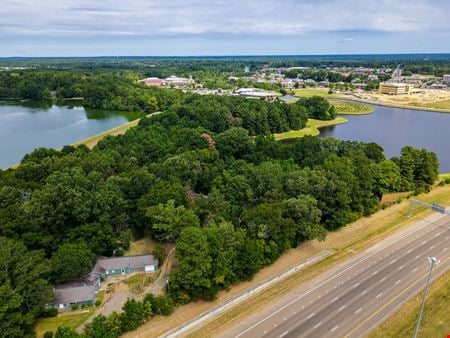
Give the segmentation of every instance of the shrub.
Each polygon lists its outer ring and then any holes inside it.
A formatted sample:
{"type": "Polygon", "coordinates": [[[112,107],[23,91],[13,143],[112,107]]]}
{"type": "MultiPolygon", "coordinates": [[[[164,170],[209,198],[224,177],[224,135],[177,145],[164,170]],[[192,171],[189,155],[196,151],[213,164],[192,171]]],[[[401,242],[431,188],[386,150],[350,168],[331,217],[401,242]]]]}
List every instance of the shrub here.
{"type": "Polygon", "coordinates": [[[152,254],[158,259],[158,263],[160,267],[161,266],[166,257],[165,251],[164,247],[160,244],[156,245],[152,252],[152,254]]]}
{"type": "Polygon", "coordinates": [[[46,308],[42,310],[41,317],[45,317],[43,318],[49,317],[53,317],[57,316],[58,312],[58,309],[56,308],[46,308]]]}
{"type": "Polygon", "coordinates": [[[75,303],[76,304],[72,304],[71,307],[72,310],[77,310],[79,307],[79,305],[75,303]]]}
{"type": "Polygon", "coordinates": [[[46,331],[43,336],[45,338],[52,338],[53,336],[53,332],[51,331],[46,331]]]}
{"type": "Polygon", "coordinates": [[[97,299],[95,302],[95,306],[97,306],[97,307],[101,305],[101,300],[97,299]]]}

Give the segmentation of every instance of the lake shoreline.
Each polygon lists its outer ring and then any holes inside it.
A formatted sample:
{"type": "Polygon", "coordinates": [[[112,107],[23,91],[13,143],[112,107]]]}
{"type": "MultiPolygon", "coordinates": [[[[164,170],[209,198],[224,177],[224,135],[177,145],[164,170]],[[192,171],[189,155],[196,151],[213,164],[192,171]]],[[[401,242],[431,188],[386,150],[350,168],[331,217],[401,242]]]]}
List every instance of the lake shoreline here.
{"type": "Polygon", "coordinates": [[[290,141],[306,136],[318,136],[320,133],[320,129],[323,128],[337,125],[349,122],[348,120],[342,117],[337,117],[336,119],[327,121],[316,120],[314,119],[309,119],[306,127],[298,130],[291,130],[283,133],[273,134],[277,142],[278,141],[290,141]],[[297,135],[295,136],[287,136],[289,135],[297,135]]]}

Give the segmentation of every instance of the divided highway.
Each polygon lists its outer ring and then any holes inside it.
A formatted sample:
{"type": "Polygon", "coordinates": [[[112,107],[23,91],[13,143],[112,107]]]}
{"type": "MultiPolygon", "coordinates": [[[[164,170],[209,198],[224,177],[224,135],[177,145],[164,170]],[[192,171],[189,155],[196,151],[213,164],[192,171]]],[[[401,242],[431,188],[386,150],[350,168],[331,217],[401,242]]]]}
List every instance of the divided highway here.
{"type": "Polygon", "coordinates": [[[335,268],[290,292],[224,332],[221,336],[225,338],[284,337],[360,337],[365,335],[398,307],[402,302],[422,289],[429,269],[428,256],[436,256],[441,262],[434,270],[432,277],[436,278],[450,268],[450,216],[433,215],[403,230],[362,253],[358,254],[343,265],[335,268]]]}

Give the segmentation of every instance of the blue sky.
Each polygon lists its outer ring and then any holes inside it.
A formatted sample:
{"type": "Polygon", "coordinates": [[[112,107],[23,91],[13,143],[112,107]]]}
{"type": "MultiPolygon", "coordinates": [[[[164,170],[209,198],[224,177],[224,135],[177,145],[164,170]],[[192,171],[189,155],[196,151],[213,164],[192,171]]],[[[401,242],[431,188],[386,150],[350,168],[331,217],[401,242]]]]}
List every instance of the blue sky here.
{"type": "Polygon", "coordinates": [[[273,54],[324,54],[450,52],[450,0],[244,0],[37,0],[0,0],[0,56],[85,56],[108,55],[250,55],[273,54]]]}

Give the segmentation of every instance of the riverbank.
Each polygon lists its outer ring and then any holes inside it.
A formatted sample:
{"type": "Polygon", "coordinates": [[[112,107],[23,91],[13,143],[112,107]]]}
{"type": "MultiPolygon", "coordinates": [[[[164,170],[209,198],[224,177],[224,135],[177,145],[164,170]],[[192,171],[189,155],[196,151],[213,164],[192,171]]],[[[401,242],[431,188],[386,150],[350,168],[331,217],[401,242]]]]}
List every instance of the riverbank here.
{"type": "Polygon", "coordinates": [[[306,127],[302,129],[288,131],[283,133],[273,134],[276,140],[280,140],[293,139],[306,136],[316,136],[320,134],[320,128],[346,123],[348,120],[342,117],[337,117],[336,119],[328,121],[324,121],[312,119],[309,119],[306,127]]]}
{"type": "Polygon", "coordinates": [[[357,103],[365,103],[373,105],[389,107],[394,108],[407,109],[423,111],[426,111],[442,113],[450,113],[450,109],[441,109],[429,107],[419,106],[410,105],[398,104],[389,103],[366,99],[357,98],[357,97],[352,96],[350,97],[341,97],[336,99],[339,99],[346,100],[357,103]]]}
{"type": "MultiPolygon", "coordinates": [[[[97,134],[76,142],[71,145],[73,146],[86,145],[90,149],[94,148],[102,139],[108,136],[116,136],[124,134],[128,130],[133,127],[138,125],[140,118],[111,129],[105,131],[97,134]]],[[[149,117],[160,113],[161,112],[156,112],[148,115],[145,117],[149,117]]]]}
{"type": "Polygon", "coordinates": [[[352,102],[347,101],[343,99],[329,99],[330,104],[331,104],[335,107],[338,114],[349,115],[364,115],[368,114],[373,113],[375,109],[373,107],[363,104],[352,102]]]}

